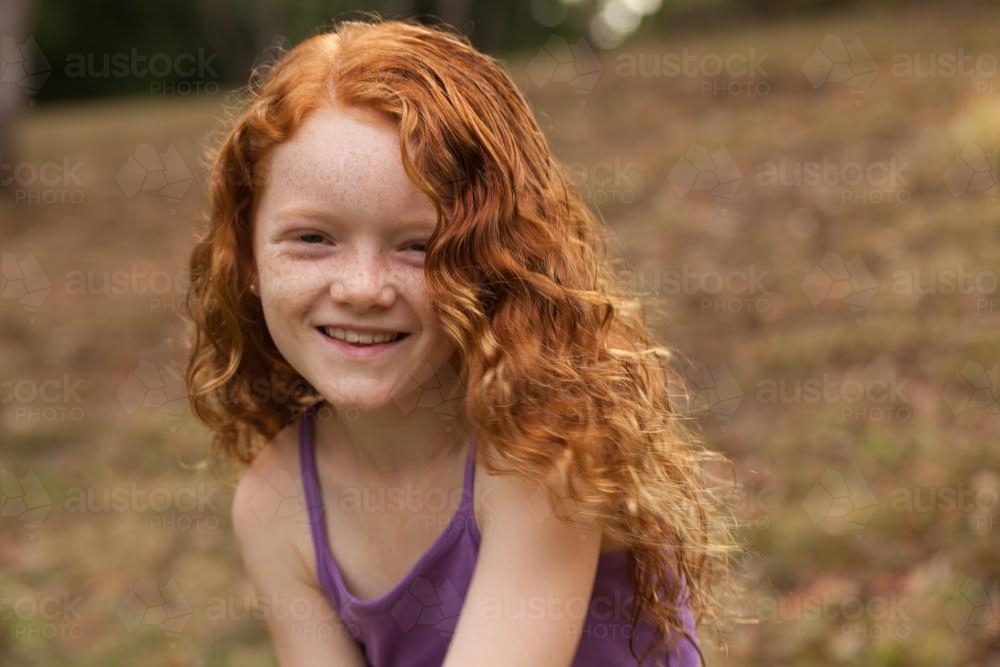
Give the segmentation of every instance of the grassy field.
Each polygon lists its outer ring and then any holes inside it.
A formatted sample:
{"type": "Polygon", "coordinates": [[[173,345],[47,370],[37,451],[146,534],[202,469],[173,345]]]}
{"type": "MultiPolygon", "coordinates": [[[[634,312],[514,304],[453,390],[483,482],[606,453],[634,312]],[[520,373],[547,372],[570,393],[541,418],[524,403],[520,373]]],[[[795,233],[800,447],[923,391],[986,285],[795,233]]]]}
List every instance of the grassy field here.
{"type": "MultiPolygon", "coordinates": [[[[527,53],[504,61],[529,95],[553,147],[623,244],[625,275],[649,292],[651,306],[664,309],[658,331],[684,354],[710,442],[733,458],[741,486],[731,499],[751,551],[739,569],[750,590],[739,606],[759,623],[727,621],[702,631],[720,645],[708,653],[713,665],[1000,665],[1000,509],[1000,431],[997,414],[1000,241],[996,197],[1000,102],[995,29],[1000,13],[971,15],[943,10],[931,13],[832,17],[641,40],[602,55],[602,74],[592,89],[545,78],[546,58],[527,53]],[[733,55],[765,58],[756,69],[714,69],[733,55]],[[671,68],[670,54],[689,55],[688,76],[671,68]],[[840,52],[848,53],[851,79],[838,76],[840,52]],[[963,71],[947,67],[959,50],[970,58],[963,71]]],[[[184,368],[183,332],[176,314],[184,285],[183,270],[204,199],[199,147],[220,111],[223,98],[154,97],[31,111],[22,132],[26,163],[58,165],[55,185],[25,176],[16,202],[1,209],[3,265],[0,432],[4,519],[0,524],[1,662],[6,665],[116,665],[243,666],[275,665],[264,623],[254,616],[228,518],[231,493],[198,466],[208,437],[187,412],[170,366],[184,368]],[[191,186],[165,196],[133,186],[150,150],[169,162],[171,146],[190,172],[191,186]]]]}

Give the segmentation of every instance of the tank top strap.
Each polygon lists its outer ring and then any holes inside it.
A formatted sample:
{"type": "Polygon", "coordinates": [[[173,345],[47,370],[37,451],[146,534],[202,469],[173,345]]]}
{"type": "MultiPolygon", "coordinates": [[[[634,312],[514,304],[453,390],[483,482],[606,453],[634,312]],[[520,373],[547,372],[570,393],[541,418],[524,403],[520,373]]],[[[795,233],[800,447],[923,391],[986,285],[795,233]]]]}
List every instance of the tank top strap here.
{"type": "Polygon", "coordinates": [[[477,443],[475,431],[469,437],[468,452],[464,480],[464,486],[460,506],[457,512],[457,518],[461,527],[472,536],[477,546],[481,541],[481,534],[477,522],[475,512],[475,498],[474,491],[476,460],[476,449],[477,443]]]}
{"type": "Polygon", "coordinates": [[[476,434],[473,432],[469,440],[468,451],[464,479],[464,492],[470,501],[473,496],[474,486],[474,479],[476,456],[476,434]]]}
{"type": "Polygon", "coordinates": [[[315,414],[319,404],[308,407],[302,417],[299,430],[299,452],[301,475],[303,482],[309,522],[314,549],[317,577],[322,590],[331,597],[340,608],[342,599],[339,585],[331,574],[335,566],[332,560],[332,555],[327,547],[328,541],[324,507],[320,488],[315,455],[315,414]]]}

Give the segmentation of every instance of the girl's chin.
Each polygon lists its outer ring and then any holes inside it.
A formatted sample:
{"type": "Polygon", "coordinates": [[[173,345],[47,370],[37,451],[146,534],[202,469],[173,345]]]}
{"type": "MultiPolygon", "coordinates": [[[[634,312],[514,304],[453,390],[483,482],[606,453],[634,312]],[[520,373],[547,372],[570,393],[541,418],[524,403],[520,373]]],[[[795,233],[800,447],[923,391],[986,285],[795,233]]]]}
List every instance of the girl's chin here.
{"type": "Polygon", "coordinates": [[[324,388],[321,383],[319,390],[329,404],[333,406],[348,419],[354,419],[357,415],[367,413],[383,413],[388,409],[400,410],[391,391],[387,389],[369,391],[358,388],[352,391],[346,390],[343,384],[335,387],[324,388]]]}

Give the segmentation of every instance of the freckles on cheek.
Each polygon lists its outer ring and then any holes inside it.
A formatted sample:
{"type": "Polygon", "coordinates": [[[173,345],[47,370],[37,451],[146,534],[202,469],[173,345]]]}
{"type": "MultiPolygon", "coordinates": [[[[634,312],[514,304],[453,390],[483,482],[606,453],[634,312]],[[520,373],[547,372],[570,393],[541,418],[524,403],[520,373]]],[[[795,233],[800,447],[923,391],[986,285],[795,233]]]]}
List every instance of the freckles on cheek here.
{"type": "Polygon", "coordinates": [[[268,292],[277,297],[300,297],[305,293],[323,287],[324,273],[319,267],[300,262],[276,261],[261,266],[261,280],[268,284],[268,292]]]}
{"type": "Polygon", "coordinates": [[[418,303],[423,303],[425,309],[430,308],[431,293],[423,273],[403,276],[399,284],[402,289],[408,298],[418,303]]]}

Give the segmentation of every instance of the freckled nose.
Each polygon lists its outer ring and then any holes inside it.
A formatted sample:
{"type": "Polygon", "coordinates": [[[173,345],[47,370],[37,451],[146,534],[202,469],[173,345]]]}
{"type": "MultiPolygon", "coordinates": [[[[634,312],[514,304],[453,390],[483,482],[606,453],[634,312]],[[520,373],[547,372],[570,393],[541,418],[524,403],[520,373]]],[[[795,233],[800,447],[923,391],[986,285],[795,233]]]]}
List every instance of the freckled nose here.
{"type": "Polygon", "coordinates": [[[370,256],[358,257],[353,261],[345,265],[344,270],[340,272],[331,283],[330,292],[333,299],[356,308],[366,308],[378,306],[389,307],[396,299],[396,290],[393,285],[390,274],[378,258],[370,256]]]}

